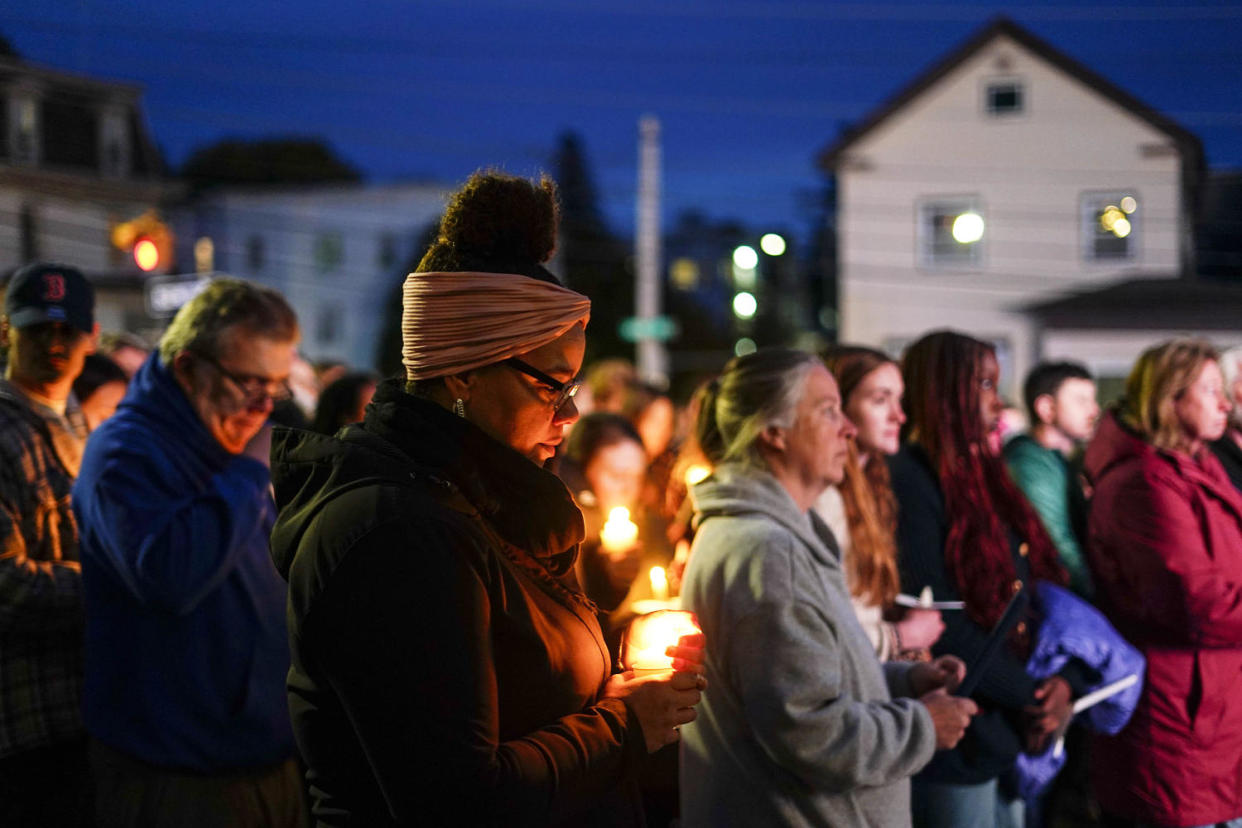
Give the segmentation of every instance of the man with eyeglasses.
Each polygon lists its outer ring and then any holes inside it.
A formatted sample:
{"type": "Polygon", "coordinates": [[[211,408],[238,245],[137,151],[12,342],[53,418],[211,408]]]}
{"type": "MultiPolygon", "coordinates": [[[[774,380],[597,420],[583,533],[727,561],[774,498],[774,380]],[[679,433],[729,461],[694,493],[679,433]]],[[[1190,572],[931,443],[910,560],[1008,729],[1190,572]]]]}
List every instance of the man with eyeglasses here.
{"type": "Polygon", "coordinates": [[[83,575],[87,600],[84,720],[91,739],[91,763],[96,783],[97,826],[301,826],[303,814],[300,779],[285,698],[289,654],[285,621],[285,585],[269,559],[267,539],[275,517],[265,450],[266,424],[273,402],[288,396],[287,380],[299,335],[295,313],[277,292],[241,281],[221,278],[180,309],[158,346],[135,376],[117,413],[92,435],[74,494],[82,541],[83,575]]]}
{"type": "Polygon", "coordinates": [[[79,270],[61,265],[37,263],[19,269],[7,283],[0,325],[0,349],[8,358],[0,390],[0,825],[79,825],[89,811],[88,767],[81,715],[83,600],[77,529],[70,507],[70,490],[79,468],[88,426],[70,390],[97,338],[92,287],[79,270]]]}

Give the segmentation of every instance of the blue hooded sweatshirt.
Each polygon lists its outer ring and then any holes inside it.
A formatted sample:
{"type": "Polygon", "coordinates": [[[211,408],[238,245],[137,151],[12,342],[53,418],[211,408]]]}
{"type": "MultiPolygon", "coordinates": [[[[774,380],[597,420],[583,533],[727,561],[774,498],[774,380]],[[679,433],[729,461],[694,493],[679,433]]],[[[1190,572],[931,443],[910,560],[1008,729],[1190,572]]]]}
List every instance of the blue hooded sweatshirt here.
{"type": "Polygon", "coordinates": [[[81,555],[86,604],[84,719],[88,732],[108,746],[154,766],[212,773],[258,768],[285,760],[295,753],[284,688],[290,661],[285,624],[286,587],[268,556],[268,538],[275,516],[266,465],[247,456],[230,454],[211,436],[180,387],[155,352],[136,374],[116,414],[90,436],[73,494],[73,507],[81,530],[81,555]]]}

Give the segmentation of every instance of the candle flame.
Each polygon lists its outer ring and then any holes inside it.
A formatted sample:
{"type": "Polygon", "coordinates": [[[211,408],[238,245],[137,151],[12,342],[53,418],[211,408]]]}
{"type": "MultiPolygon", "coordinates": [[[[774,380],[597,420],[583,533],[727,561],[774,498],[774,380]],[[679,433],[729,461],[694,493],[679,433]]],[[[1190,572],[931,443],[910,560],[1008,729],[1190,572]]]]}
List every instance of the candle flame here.
{"type": "Polygon", "coordinates": [[[633,547],[638,537],[638,526],[630,520],[630,512],[625,506],[613,507],[609,512],[609,516],[601,531],[601,542],[607,552],[620,554],[627,551],[633,547]]]}
{"type": "Polygon", "coordinates": [[[682,636],[701,633],[692,613],[685,611],[665,610],[638,617],[633,621],[627,633],[625,663],[626,669],[672,669],[673,657],[666,655],[666,649],[677,644],[682,636]]]}
{"type": "Polygon", "coordinates": [[[651,586],[652,598],[661,601],[667,601],[669,597],[669,587],[667,575],[663,567],[655,566],[649,570],[649,579],[651,586]]]}
{"type": "Polygon", "coordinates": [[[710,467],[700,464],[694,464],[687,468],[684,477],[685,482],[687,486],[694,486],[708,477],[711,473],[710,467]]]}

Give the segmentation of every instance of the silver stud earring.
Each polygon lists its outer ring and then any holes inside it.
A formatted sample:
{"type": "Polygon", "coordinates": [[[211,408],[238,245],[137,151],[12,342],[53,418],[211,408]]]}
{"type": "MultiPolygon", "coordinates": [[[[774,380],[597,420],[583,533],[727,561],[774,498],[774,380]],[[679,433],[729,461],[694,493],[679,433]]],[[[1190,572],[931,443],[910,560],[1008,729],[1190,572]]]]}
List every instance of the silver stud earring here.
{"type": "Polygon", "coordinates": [[[464,403],[461,398],[457,398],[454,403],[453,408],[453,412],[460,417],[465,418],[465,412],[464,403]]]}

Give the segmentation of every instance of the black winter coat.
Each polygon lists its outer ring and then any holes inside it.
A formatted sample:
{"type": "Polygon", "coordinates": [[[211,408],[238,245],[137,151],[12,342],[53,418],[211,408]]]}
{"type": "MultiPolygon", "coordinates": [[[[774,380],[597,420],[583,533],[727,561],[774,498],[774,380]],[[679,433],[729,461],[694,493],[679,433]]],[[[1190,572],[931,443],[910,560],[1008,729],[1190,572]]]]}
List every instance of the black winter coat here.
{"type": "Polygon", "coordinates": [[[273,481],[280,514],[272,539],[274,561],[290,582],[289,620],[292,661],[288,686],[294,729],[308,767],[314,812],[321,825],[633,825],[643,823],[634,777],[647,752],[637,719],[621,700],[598,698],[610,671],[607,648],[592,605],[577,589],[572,567],[583,532],[581,516],[560,480],[434,403],[407,395],[396,381],[381,385],[363,423],[330,437],[279,429],[273,446],[273,481]]]}

